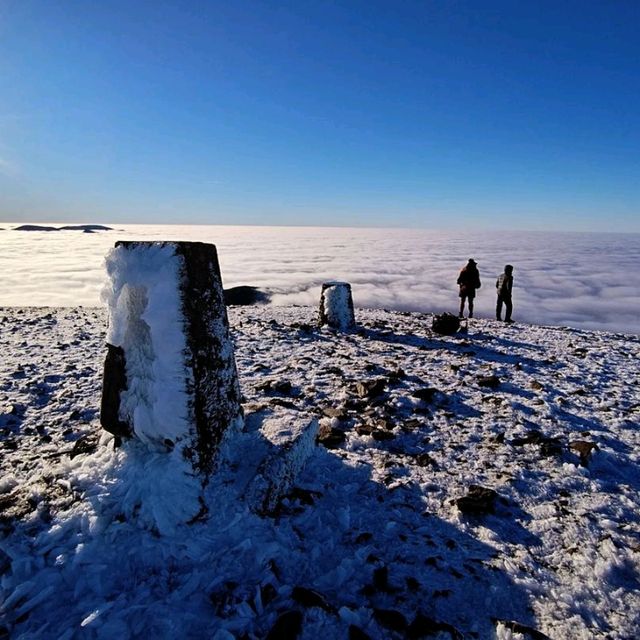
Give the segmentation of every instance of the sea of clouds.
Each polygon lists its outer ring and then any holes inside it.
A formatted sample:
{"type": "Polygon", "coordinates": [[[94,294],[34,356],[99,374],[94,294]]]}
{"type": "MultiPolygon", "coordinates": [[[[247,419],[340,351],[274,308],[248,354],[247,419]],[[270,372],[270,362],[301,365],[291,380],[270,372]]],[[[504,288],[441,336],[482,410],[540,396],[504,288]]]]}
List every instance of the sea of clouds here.
{"type": "Polygon", "coordinates": [[[114,230],[89,233],[78,231],[16,231],[17,224],[0,224],[0,271],[2,275],[0,306],[99,306],[105,280],[104,257],[117,240],[191,240],[217,244],[224,286],[253,285],[270,291],[275,304],[318,304],[321,282],[338,279],[352,283],[355,306],[431,312],[458,311],[456,277],[470,256],[477,260],[483,285],[476,299],[476,316],[491,318],[495,315],[495,281],[506,263],[514,264],[514,320],[530,323],[640,333],[640,234],[599,234],[581,233],[442,231],[394,229],[148,225],[114,225],[114,230]]]}

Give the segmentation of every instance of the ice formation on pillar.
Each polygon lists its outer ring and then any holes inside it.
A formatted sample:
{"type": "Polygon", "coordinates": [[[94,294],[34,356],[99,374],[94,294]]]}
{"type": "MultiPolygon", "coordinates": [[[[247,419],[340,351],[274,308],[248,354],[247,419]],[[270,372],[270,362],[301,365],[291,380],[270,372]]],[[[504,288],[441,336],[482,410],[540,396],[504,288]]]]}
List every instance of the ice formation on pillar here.
{"type": "Polygon", "coordinates": [[[350,284],[343,282],[327,282],[322,285],[322,290],[320,304],[320,314],[319,321],[320,325],[326,325],[339,330],[346,331],[355,328],[355,320],[354,309],[350,284]]]}
{"type": "Polygon", "coordinates": [[[225,431],[241,427],[242,421],[239,387],[215,245],[188,242],[119,242],[107,257],[106,265],[110,283],[105,293],[109,311],[108,345],[101,413],[103,427],[116,435],[137,440],[153,451],[168,453],[188,462],[195,475],[206,475],[212,471],[225,431]]]}

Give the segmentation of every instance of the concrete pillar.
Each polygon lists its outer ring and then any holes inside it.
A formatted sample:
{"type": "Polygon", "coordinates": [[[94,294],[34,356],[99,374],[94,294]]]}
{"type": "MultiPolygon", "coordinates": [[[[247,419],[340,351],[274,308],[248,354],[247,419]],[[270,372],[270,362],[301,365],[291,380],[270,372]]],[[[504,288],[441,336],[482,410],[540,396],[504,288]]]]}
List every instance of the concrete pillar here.
{"type": "Polygon", "coordinates": [[[343,282],[327,282],[322,285],[319,314],[319,324],[328,326],[341,331],[348,331],[355,328],[355,318],[353,302],[350,284],[343,282]]]}

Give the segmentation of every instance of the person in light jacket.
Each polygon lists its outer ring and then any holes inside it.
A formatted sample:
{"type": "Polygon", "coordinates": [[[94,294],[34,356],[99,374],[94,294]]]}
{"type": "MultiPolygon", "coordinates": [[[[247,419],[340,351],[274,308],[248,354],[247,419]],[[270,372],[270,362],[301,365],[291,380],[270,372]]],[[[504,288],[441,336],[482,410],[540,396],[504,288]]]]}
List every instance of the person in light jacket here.
{"type": "Polygon", "coordinates": [[[505,322],[510,323],[514,322],[511,318],[513,305],[512,302],[513,276],[513,265],[506,265],[502,274],[498,278],[496,282],[497,295],[496,318],[497,320],[501,320],[503,303],[505,307],[505,322]]]}
{"type": "Polygon", "coordinates": [[[461,298],[459,314],[460,319],[464,317],[464,310],[465,300],[468,301],[469,314],[469,318],[473,318],[474,301],[476,290],[481,287],[481,283],[476,261],[470,258],[466,266],[461,270],[457,280],[459,287],[459,297],[461,298]]]}

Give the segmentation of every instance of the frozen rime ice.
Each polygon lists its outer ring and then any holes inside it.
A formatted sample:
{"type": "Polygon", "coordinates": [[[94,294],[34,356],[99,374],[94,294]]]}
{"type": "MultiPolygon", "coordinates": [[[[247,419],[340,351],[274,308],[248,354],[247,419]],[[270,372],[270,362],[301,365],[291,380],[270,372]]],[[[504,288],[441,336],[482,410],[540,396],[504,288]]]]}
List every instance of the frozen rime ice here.
{"type": "Polygon", "coordinates": [[[120,395],[120,419],[130,424],[136,437],[159,450],[166,450],[165,440],[175,442],[188,436],[190,415],[187,390],[188,376],[184,358],[187,348],[180,295],[180,277],[184,259],[176,254],[174,244],[142,244],[134,250],[122,245],[115,247],[106,257],[106,266],[110,281],[103,294],[109,313],[107,343],[123,349],[126,356],[127,387],[120,395]]]}

